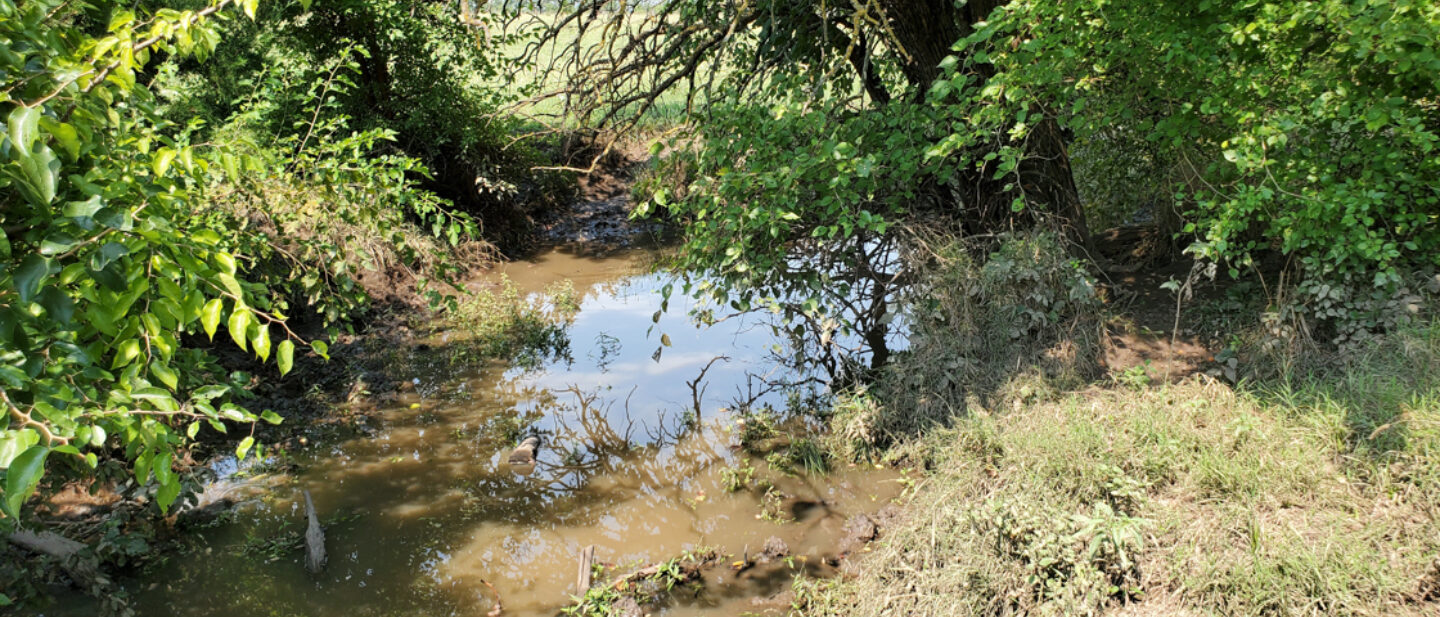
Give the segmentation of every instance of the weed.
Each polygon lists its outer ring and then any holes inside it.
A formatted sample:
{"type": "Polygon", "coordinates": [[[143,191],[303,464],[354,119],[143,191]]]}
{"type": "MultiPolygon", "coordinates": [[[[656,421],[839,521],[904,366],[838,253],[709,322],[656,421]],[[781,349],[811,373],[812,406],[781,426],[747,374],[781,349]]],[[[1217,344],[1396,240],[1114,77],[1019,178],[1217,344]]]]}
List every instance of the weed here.
{"type": "Polygon", "coordinates": [[[1119,374],[1114,376],[1114,380],[1119,384],[1126,386],[1138,391],[1147,388],[1151,383],[1150,370],[1151,362],[1147,360],[1140,365],[1130,367],[1126,369],[1119,374]]]}
{"type": "Polygon", "coordinates": [[[721,482],[727,492],[736,492],[749,488],[756,480],[756,469],[748,461],[742,464],[738,463],[734,466],[721,470],[721,482]]]}
{"type": "Polygon", "coordinates": [[[806,436],[793,439],[784,447],[769,453],[766,457],[767,462],[774,468],[788,475],[815,474],[822,474],[829,471],[829,461],[826,454],[817,441],[806,436]]]}
{"type": "Polygon", "coordinates": [[[761,496],[760,511],[757,517],[766,521],[778,524],[793,522],[791,515],[784,507],[784,494],[773,486],[767,486],[761,496]]]}

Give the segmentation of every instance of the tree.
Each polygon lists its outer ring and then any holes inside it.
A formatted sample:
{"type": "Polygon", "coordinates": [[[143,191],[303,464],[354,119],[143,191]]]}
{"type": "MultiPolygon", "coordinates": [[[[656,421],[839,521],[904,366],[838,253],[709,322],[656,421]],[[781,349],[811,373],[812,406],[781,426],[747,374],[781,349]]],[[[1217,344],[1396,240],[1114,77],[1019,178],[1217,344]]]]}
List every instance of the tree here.
{"type": "MultiPolygon", "coordinates": [[[[547,29],[534,54],[559,48],[551,71],[570,79],[555,92],[575,118],[619,135],[636,127],[649,109],[678,96],[690,113],[694,131],[673,142],[671,162],[691,175],[682,190],[660,195],[652,207],[677,217],[687,229],[686,264],[720,274],[721,284],[708,290],[724,301],[761,298],[804,307],[845,305],[824,283],[833,276],[788,267],[820,251],[849,261],[821,260],[851,273],[866,271],[852,255],[897,223],[941,220],[974,237],[1048,221],[1062,227],[1075,249],[1088,248],[1087,210],[1076,190],[1069,151],[1077,143],[1090,157],[1079,164],[1153,169],[1163,212],[1183,214],[1194,255],[1228,263],[1236,274],[1260,251],[1278,250],[1303,268],[1299,310],[1320,318],[1355,317],[1361,331],[1394,326],[1417,284],[1412,272],[1436,267],[1440,175],[1435,167],[1437,70],[1440,60],[1429,44],[1440,32],[1435,3],[1362,1],[1197,3],[896,0],[716,2],[665,0],[644,5],[588,0],[555,12],[517,12],[547,29]]],[[[879,277],[870,298],[888,298],[881,288],[900,279],[879,277]]],[[[511,9],[535,9],[532,3],[510,2],[511,9]]]]}
{"type": "Polygon", "coordinates": [[[969,125],[968,110],[934,104],[953,84],[945,78],[963,69],[966,92],[983,90],[994,67],[954,47],[1003,2],[977,2],[959,6],[947,0],[701,2],[693,0],[667,0],[646,5],[588,0],[551,12],[526,1],[505,3],[518,24],[540,24],[543,33],[529,49],[529,59],[551,58],[541,83],[558,79],[564,86],[536,97],[562,99],[566,115],[615,138],[634,130],[656,106],[679,101],[691,112],[695,132],[675,141],[671,163],[688,171],[693,181],[678,192],[662,192],[644,211],[659,209],[681,220],[687,231],[685,265],[717,275],[721,284],[691,289],[741,311],[761,306],[783,310],[784,321],[812,334],[830,350],[866,357],[876,367],[889,357],[886,325],[894,316],[895,291],[905,282],[892,225],[923,216],[951,221],[975,235],[1048,222],[1059,226],[1081,253],[1090,239],[1069,165],[1066,134],[1043,101],[1018,100],[980,125],[969,125]],[[835,349],[851,332],[859,342],[835,349]]]}
{"type": "MultiPolygon", "coordinates": [[[[223,371],[203,342],[219,333],[285,375],[306,349],[324,358],[326,341],[304,339],[288,326],[291,310],[314,309],[326,325],[337,326],[366,300],[350,274],[371,257],[366,246],[390,244],[406,256],[404,226],[417,219],[452,241],[475,232],[474,220],[445,212],[448,204],[414,185],[427,171],[414,159],[376,150],[394,135],[381,129],[355,130],[335,107],[335,97],[346,92],[359,67],[353,47],[286,80],[259,78],[231,118],[209,118],[226,126],[216,133],[200,118],[168,116],[170,102],[155,92],[183,59],[207,60],[220,40],[220,25],[232,12],[255,16],[255,0],[216,0],[192,10],[137,11],[128,3],[0,0],[0,39],[7,41],[0,59],[0,115],[8,120],[0,151],[5,173],[0,175],[0,467],[5,470],[0,527],[16,526],[43,476],[130,474],[166,512],[183,493],[175,461],[201,429],[225,432],[230,425],[281,421],[277,415],[244,407],[249,375],[223,371]],[[256,119],[285,114],[282,130],[255,138],[256,119]],[[286,228],[308,224],[307,233],[287,237],[286,228]]],[[[243,458],[255,444],[249,436],[239,439],[237,455],[243,458]]],[[[421,271],[444,281],[444,264],[421,271]]]]}

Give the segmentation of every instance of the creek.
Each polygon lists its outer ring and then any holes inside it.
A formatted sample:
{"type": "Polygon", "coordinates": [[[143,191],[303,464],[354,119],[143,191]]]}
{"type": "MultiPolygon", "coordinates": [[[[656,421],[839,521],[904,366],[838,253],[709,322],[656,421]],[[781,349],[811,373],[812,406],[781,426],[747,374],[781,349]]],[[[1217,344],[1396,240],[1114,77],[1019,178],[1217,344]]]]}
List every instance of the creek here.
{"type": "Polygon", "coordinates": [[[674,277],[650,271],[658,250],[632,247],[601,257],[555,248],[499,269],[524,293],[540,291],[556,281],[571,280],[581,307],[567,330],[569,352],[525,362],[447,372],[444,356],[463,333],[438,333],[430,344],[405,353],[416,386],[370,418],[366,428],[290,453],[298,472],[231,480],[241,502],[220,524],[188,534],[183,553],[128,584],[137,614],[209,617],[238,615],[383,616],[487,615],[498,597],[507,616],[556,616],[577,592],[577,563],[583,548],[594,545],[595,561],[611,566],[596,581],[708,547],[730,557],[707,572],[699,589],[682,588],[648,611],[663,615],[730,615],[788,608],[784,595],[795,575],[829,576],[847,517],[876,512],[901,493],[895,472],[839,464],[828,473],[780,473],[762,457],[737,448],[742,421],[735,400],[755,398],[755,405],[786,406],[788,393],[776,390],[756,397],[764,381],[784,375],[771,329],[759,318],[727,320],[706,328],[693,324],[679,293],[656,323],[651,318],[662,306],[658,289],[674,277]],[[267,540],[294,536],[305,527],[302,490],[309,490],[325,525],[329,564],[318,576],[305,571],[303,550],[267,540]],[[729,562],[757,554],[771,537],[782,539],[792,556],[783,567],[736,573],[729,562]],[[533,433],[543,437],[534,468],[513,469],[507,458],[519,437],[533,433]],[[738,473],[748,469],[775,489],[727,491],[738,473]]]}

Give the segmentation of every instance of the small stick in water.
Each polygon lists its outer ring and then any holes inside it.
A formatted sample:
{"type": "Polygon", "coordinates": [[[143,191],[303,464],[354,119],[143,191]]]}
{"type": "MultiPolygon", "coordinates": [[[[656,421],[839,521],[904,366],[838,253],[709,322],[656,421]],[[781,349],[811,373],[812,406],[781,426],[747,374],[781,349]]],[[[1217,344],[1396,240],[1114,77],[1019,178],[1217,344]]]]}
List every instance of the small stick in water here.
{"type": "Polygon", "coordinates": [[[584,596],[591,586],[592,566],[595,548],[595,545],[588,545],[581,552],[577,576],[577,587],[579,595],[584,596]]]}
{"type": "Polygon", "coordinates": [[[494,586],[484,579],[480,579],[480,582],[484,584],[492,593],[495,597],[495,601],[493,606],[489,612],[486,613],[487,617],[500,617],[503,613],[503,607],[499,593],[494,586]]]}
{"type": "Polygon", "coordinates": [[[303,494],[305,502],[308,525],[305,535],[306,547],[306,567],[312,574],[321,572],[327,559],[324,543],[324,533],[319,523],[310,493],[307,489],[303,494]]]}

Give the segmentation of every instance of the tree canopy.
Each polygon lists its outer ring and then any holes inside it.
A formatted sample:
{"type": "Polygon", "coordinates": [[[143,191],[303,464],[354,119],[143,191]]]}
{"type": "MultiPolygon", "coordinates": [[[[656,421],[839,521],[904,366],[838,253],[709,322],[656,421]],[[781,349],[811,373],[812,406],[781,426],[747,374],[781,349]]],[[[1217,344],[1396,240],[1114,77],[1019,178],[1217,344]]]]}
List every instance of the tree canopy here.
{"type": "MultiPolygon", "coordinates": [[[[1259,252],[1274,251],[1288,257],[1302,283],[1298,303],[1325,318],[1344,316],[1350,334],[1395,323],[1387,316],[1417,283],[1413,273],[1436,267],[1440,180],[1433,151],[1440,124],[1437,108],[1437,7],[1432,3],[1353,0],[1160,3],[1101,0],[1059,3],[1024,0],[988,2],[915,1],[711,2],[668,0],[642,4],[591,0],[544,7],[523,1],[505,4],[548,28],[538,47],[560,45],[554,70],[572,78],[552,94],[567,101],[572,114],[621,133],[637,125],[636,115],[681,91],[695,130],[672,141],[670,163],[688,174],[686,187],[657,194],[648,209],[676,217],[687,228],[686,264],[722,274],[724,284],[707,290],[743,309],[755,299],[801,296],[791,314],[845,308],[824,268],[805,268],[803,255],[840,254],[847,277],[864,271],[862,247],[906,222],[943,220],[976,237],[1040,223],[1060,228],[1082,259],[1092,260],[1087,219],[1125,220],[1141,209],[1178,213],[1167,230],[1195,255],[1245,270],[1259,252]],[[1142,179],[1146,201],[1119,199],[1102,178],[1082,195],[1074,176],[1088,166],[1142,179]],[[581,54],[575,32],[600,31],[602,44],[581,54]]],[[[890,273],[869,279],[877,291],[891,283],[890,273]]]]}

